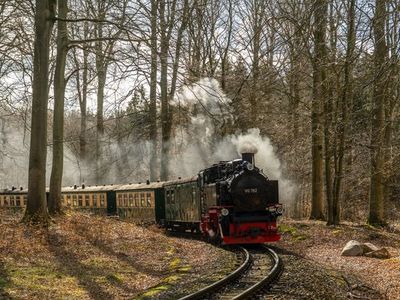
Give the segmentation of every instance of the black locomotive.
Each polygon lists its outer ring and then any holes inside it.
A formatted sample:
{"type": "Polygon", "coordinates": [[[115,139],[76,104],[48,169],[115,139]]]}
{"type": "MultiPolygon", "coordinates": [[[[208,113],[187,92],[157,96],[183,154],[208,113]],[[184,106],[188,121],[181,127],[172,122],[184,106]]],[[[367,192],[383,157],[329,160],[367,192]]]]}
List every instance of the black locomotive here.
{"type": "Polygon", "coordinates": [[[221,239],[224,244],[251,243],[261,243],[278,240],[280,237],[277,232],[276,221],[277,217],[282,214],[282,207],[279,203],[278,190],[278,181],[270,180],[254,165],[254,155],[251,153],[243,153],[241,159],[225,162],[221,162],[199,173],[199,187],[205,197],[206,209],[202,215],[201,224],[202,231],[211,237],[221,239]]]}

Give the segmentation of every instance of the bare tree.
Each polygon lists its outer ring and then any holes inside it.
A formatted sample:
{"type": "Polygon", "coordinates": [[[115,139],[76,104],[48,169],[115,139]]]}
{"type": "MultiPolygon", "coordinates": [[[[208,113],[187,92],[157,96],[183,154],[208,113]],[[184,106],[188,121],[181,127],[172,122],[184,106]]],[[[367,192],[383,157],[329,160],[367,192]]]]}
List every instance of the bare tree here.
{"type": "Polygon", "coordinates": [[[48,223],[48,214],[46,198],[46,164],[47,142],[47,116],[49,71],[49,46],[52,28],[54,23],[54,19],[56,7],[56,1],[52,0],[36,0],[35,25],[35,37],[33,73],[33,83],[32,87],[33,91],[32,108],[31,139],[29,162],[28,195],[28,200],[24,218],[24,222],[33,222],[48,223]]]}
{"type": "MultiPolygon", "coordinates": [[[[59,20],[57,24],[57,49],[56,66],[54,76],[54,101],[53,124],[53,155],[52,168],[50,180],[50,190],[48,200],[49,213],[52,215],[62,214],[61,195],[61,191],[63,170],[64,148],[64,103],[66,79],[65,78],[65,70],[68,47],[68,34],[66,22],[59,20]]],[[[62,19],[67,19],[68,5],[67,1],[58,1],[58,17],[62,19]]]]}
{"type": "Polygon", "coordinates": [[[385,127],[384,111],[386,100],[386,89],[387,79],[385,75],[387,66],[387,48],[385,34],[386,0],[376,0],[375,13],[373,23],[373,29],[375,46],[374,51],[374,71],[375,76],[372,103],[371,146],[370,144],[371,167],[369,212],[368,221],[371,224],[381,225],[385,223],[384,218],[384,159],[383,150],[385,127]]]}
{"type": "Polygon", "coordinates": [[[150,87],[150,105],[149,110],[150,122],[150,140],[151,144],[150,159],[150,180],[154,181],[158,179],[157,170],[158,161],[157,148],[157,93],[157,71],[158,69],[157,64],[158,60],[157,41],[157,24],[158,0],[151,0],[151,43],[150,48],[151,46],[150,87]]]}
{"type": "Polygon", "coordinates": [[[312,117],[311,121],[312,125],[312,202],[311,219],[324,219],[323,208],[323,131],[322,112],[325,94],[325,88],[324,86],[326,78],[326,34],[327,22],[328,0],[316,0],[313,5],[314,19],[314,38],[313,79],[313,90],[312,113],[312,117]]]}

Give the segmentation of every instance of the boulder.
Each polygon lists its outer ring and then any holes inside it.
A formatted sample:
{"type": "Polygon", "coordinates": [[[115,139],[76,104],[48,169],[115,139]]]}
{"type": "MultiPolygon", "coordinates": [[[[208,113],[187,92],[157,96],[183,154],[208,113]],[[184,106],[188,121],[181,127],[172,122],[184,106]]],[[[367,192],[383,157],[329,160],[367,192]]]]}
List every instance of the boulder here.
{"type": "Polygon", "coordinates": [[[364,255],[365,253],[369,253],[370,252],[379,250],[381,248],[379,248],[373,244],[371,243],[364,243],[362,244],[363,250],[364,255]]]}
{"type": "Polygon", "coordinates": [[[390,257],[390,255],[389,251],[385,248],[380,248],[371,243],[361,243],[355,240],[351,240],[346,244],[341,253],[342,256],[361,256],[363,255],[369,257],[381,259],[385,259],[390,257]]]}
{"type": "Polygon", "coordinates": [[[379,248],[381,249],[374,250],[364,254],[366,255],[364,256],[375,258],[381,259],[385,259],[390,258],[390,254],[388,250],[385,248],[379,248]]]}
{"type": "Polygon", "coordinates": [[[364,251],[363,250],[363,244],[357,241],[353,240],[351,240],[346,244],[341,253],[342,256],[359,256],[363,255],[364,251]]]}

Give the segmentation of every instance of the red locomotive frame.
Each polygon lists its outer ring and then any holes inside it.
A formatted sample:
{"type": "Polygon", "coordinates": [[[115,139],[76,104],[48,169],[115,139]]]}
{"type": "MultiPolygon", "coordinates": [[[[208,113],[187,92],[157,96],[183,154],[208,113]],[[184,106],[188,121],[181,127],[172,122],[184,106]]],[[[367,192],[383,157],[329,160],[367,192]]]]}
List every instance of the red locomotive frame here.
{"type": "MultiPolygon", "coordinates": [[[[224,234],[222,229],[221,220],[224,217],[222,213],[223,209],[227,210],[234,207],[213,206],[208,208],[208,213],[202,216],[200,226],[201,232],[211,240],[217,241],[224,245],[237,244],[257,244],[276,241],[280,240],[280,235],[277,229],[276,216],[269,221],[259,221],[229,222],[224,226],[228,226],[227,234],[224,234]]],[[[282,204],[276,204],[266,209],[269,211],[278,211],[278,215],[280,215],[282,210],[282,204]]]]}

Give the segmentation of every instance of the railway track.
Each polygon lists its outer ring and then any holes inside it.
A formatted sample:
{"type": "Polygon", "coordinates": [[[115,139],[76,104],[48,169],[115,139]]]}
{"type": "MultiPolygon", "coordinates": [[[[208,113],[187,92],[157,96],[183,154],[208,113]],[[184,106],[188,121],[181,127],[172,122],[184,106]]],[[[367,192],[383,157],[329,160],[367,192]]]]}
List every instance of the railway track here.
{"type": "Polygon", "coordinates": [[[236,270],[227,276],[195,293],[191,294],[179,299],[180,300],[209,299],[219,299],[223,300],[232,299],[248,299],[252,296],[252,300],[256,294],[262,290],[267,288],[271,283],[279,277],[283,269],[282,263],[278,255],[270,248],[263,246],[259,246],[257,247],[238,247],[238,255],[242,256],[241,264],[239,264],[236,270]]]}

